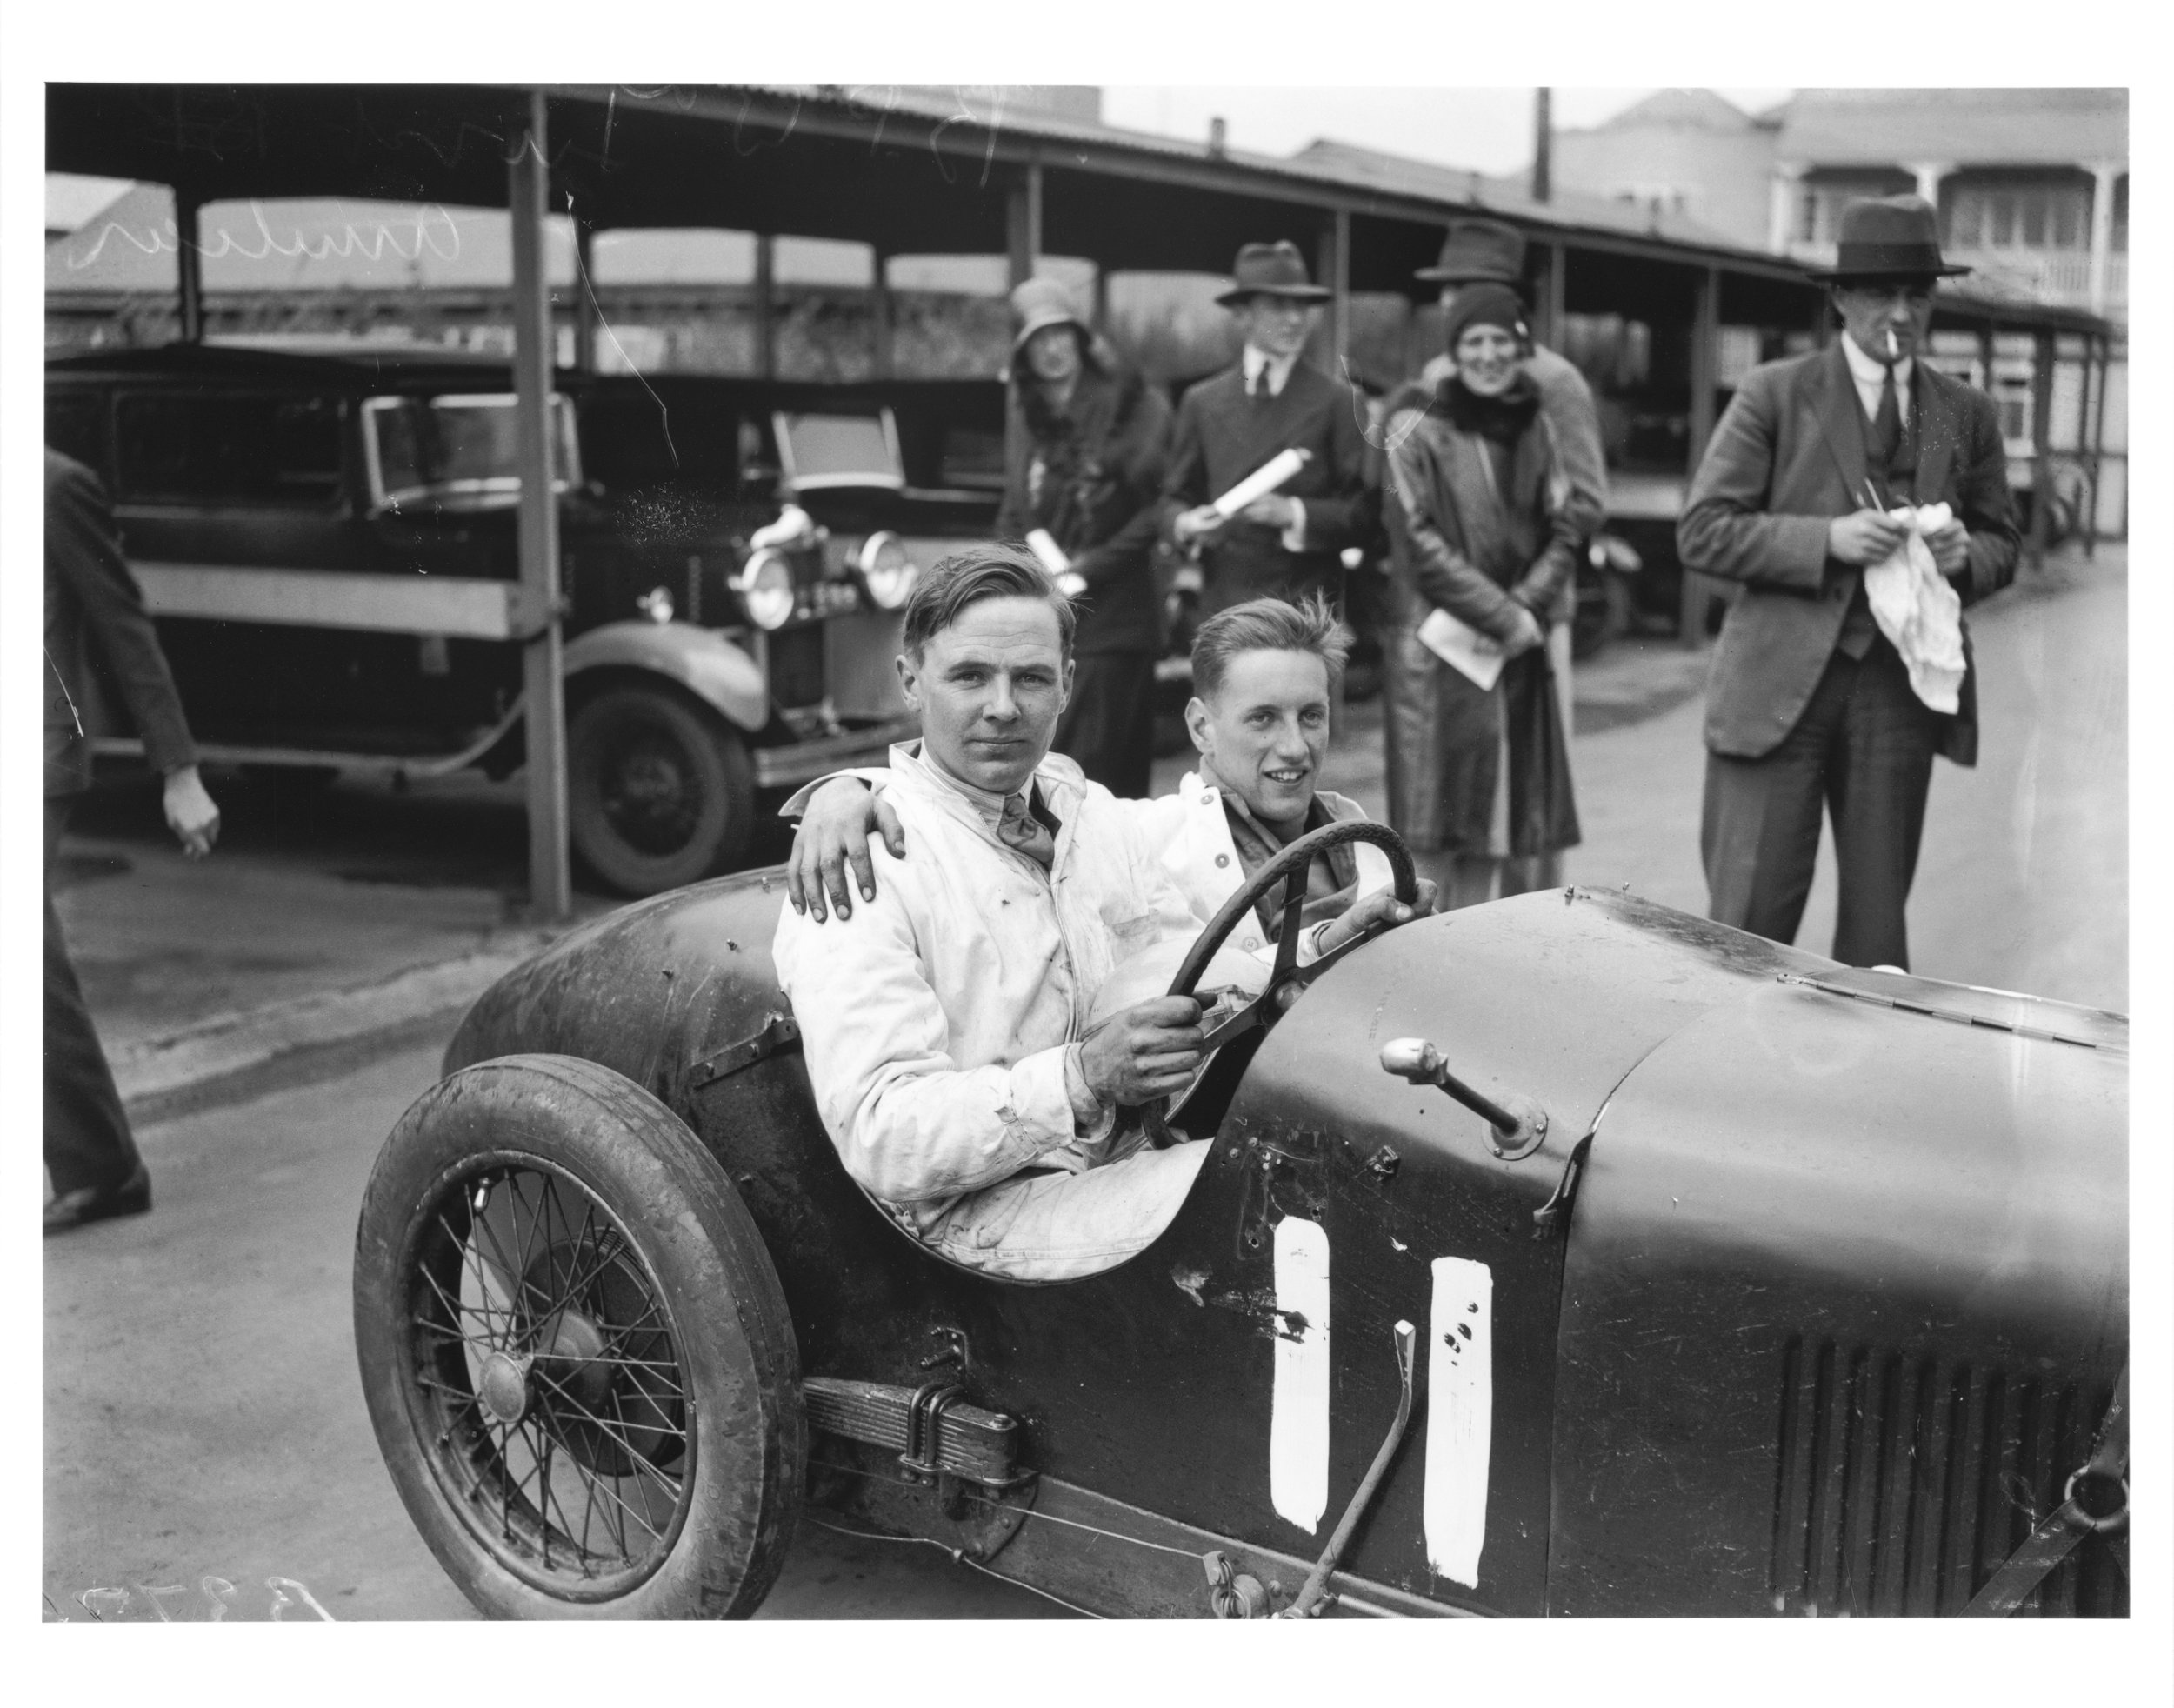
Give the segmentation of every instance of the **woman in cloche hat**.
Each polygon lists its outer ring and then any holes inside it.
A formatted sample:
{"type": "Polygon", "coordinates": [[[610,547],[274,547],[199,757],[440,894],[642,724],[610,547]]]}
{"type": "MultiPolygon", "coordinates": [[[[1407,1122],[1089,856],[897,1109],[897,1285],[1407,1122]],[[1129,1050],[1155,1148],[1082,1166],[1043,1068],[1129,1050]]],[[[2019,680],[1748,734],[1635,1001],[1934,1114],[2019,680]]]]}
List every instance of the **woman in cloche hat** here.
{"type": "Polygon", "coordinates": [[[1018,538],[1044,530],[1070,564],[1065,584],[1076,590],[1075,687],[1056,731],[1054,747],[1078,762],[1088,777],[1121,797],[1145,797],[1151,790],[1155,660],[1161,636],[1150,556],[1160,520],[1159,497],[1166,460],[1171,410],[1161,392],[1124,365],[1080,316],[1067,289],[1055,278],[1032,277],[1017,286],[1010,297],[1014,335],[1009,369],[1004,496],[996,524],[999,537],[1018,538]]]}

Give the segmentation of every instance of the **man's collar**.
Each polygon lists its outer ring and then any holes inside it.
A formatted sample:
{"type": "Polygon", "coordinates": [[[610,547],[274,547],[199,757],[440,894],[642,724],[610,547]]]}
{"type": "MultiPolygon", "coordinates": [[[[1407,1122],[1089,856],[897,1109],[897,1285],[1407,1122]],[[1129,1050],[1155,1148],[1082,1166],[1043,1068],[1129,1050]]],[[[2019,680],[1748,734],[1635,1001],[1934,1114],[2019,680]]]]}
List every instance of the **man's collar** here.
{"type": "MultiPolygon", "coordinates": [[[[1001,820],[1005,797],[981,789],[950,775],[926,753],[924,741],[893,744],[890,751],[890,767],[902,777],[924,780],[926,791],[941,799],[947,797],[970,809],[992,829],[1001,820]]],[[[1072,788],[1082,779],[1075,762],[1053,751],[1044,755],[1027,784],[1013,793],[1031,807],[1037,785],[1050,811],[1061,816],[1068,813],[1072,788]]]]}
{"type": "MultiPolygon", "coordinates": [[[[1855,377],[1863,384],[1877,387],[1881,384],[1890,364],[1862,350],[1850,332],[1844,330],[1840,341],[1844,358],[1855,377]]],[[[1897,361],[1892,366],[1897,385],[1907,385],[1913,368],[1913,358],[1905,357],[1897,361]]]]}
{"type": "Polygon", "coordinates": [[[1264,364],[1268,370],[1270,388],[1272,395],[1278,395],[1287,384],[1291,372],[1299,359],[1299,351],[1286,357],[1276,357],[1250,344],[1244,345],[1242,355],[1243,371],[1248,391],[1251,390],[1257,375],[1264,364]]]}

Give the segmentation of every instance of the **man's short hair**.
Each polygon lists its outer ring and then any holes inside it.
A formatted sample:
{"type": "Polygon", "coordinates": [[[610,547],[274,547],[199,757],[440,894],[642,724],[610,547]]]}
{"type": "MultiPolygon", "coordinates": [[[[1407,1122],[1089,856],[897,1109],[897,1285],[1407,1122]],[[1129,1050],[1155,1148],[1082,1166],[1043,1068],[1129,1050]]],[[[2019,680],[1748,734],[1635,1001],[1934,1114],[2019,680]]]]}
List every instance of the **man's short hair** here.
{"type": "Polygon", "coordinates": [[[989,598],[1026,597],[1048,602],[1057,617],[1062,656],[1070,657],[1077,619],[1070,600],[1060,590],[1026,546],[1004,541],[978,544],[944,559],[918,579],[904,607],[902,642],[905,652],[917,663],[929,640],[955,624],[967,607],[989,598]]]}
{"type": "Polygon", "coordinates": [[[1204,620],[1197,630],[1191,654],[1192,684],[1196,696],[1210,698],[1220,690],[1231,659],[1240,653],[1257,650],[1293,651],[1310,653],[1323,661],[1332,687],[1344,672],[1354,637],[1321,595],[1313,592],[1297,604],[1276,597],[1260,597],[1226,608],[1204,620]]]}

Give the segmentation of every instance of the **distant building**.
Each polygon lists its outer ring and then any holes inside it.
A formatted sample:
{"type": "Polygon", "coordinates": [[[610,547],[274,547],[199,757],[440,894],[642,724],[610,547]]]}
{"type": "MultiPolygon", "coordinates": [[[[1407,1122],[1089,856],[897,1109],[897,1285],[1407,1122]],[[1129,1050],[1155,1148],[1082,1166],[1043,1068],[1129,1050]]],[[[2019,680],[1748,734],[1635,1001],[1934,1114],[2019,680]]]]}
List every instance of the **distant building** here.
{"type": "Polygon", "coordinates": [[[1782,125],[1778,112],[1751,116],[1711,90],[1671,89],[1657,91],[1597,127],[1557,130],[1553,137],[1552,178],[1555,187],[1636,206],[1652,215],[1684,217],[1746,247],[1769,247],[1771,190],[1775,138],[1782,125]]]}
{"type": "Polygon", "coordinates": [[[1768,247],[1808,261],[1831,260],[1839,208],[1852,197],[1915,191],[1940,209],[1943,250],[1951,260],[1973,268],[1972,290],[2091,310],[2125,323],[2128,178],[2128,98],[2124,89],[1802,90],[1784,106],[1774,146],[1768,247]]]}
{"type": "Polygon", "coordinates": [[[2125,322],[2128,203],[2127,93],[2122,89],[1805,89],[1766,114],[1748,115],[1708,90],[1662,90],[1596,128],[1557,132],[1551,174],[1557,187],[1691,218],[1737,241],[1815,264],[1831,261],[1841,207],[1858,197],[1917,192],[1940,210],[1943,248],[1950,259],[1972,268],[1971,292],[2084,309],[2125,322]]]}

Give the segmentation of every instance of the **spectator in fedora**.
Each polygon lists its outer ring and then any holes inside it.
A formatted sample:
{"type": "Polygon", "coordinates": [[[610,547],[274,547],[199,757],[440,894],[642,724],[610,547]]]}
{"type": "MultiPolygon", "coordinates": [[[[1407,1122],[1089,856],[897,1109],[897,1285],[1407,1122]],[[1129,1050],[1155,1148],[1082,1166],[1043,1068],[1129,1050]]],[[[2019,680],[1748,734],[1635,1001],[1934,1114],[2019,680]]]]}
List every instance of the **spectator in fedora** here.
{"type": "MultiPolygon", "coordinates": [[[[1522,365],[1537,387],[1542,410],[1553,433],[1558,471],[1567,483],[1570,520],[1586,538],[1599,530],[1606,517],[1607,491],[1604,444],[1593,395],[1581,370],[1567,358],[1537,342],[1530,342],[1522,365]]],[[[1439,285],[1445,312],[1462,287],[1480,283],[1502,284],[1526,297],[1524,275],[1525,240],[1517,228],[1498,221],[1470,217],[1450,221],[1436,265],[1417,270],[1416,278],[1439,285]]],[[[1448,352],[1431,359],[1421,374],[1422,384],[1436,390],[1454,370],[1448,352]]]]}
{"type": "Polygon", "coordinates": [[[1908,530],[1887,513],[1893,506],[1948,504],[1953,520],[1924,537],[1937,566],[1966,605],[2009,584],[2020,544],[2011,516],[2002,436],[1992,399],[1921,363],[1937,278],[1968,270],[1943,264],[1933,208],[1914,195],[1851,203],[1842,213],[1835,265],[1811,275],[1826,283],[1843,335],[1827,350],[1757,368],[1737,391],[1705,450],[1677,531],[1684,566],[1740,584],[1715,651],[1707,694],[1702,847],[1712,917],[1783,943],[1793,942],[1811,884],[1824,805],[1832,822],[1839,873],[1834,958],[1856,965],[1908,966],[1905,916],[1935,754],[1972,765],[1977,751],[1975,668],[1967,663],[1956,711],[1943,714],[1918,699],[1904,660],[1874,619],[1863,577],[1904,543],[1908,530]]]}
{"type": "Polygon", "coordinates": [[[1087,777],[1122,797],[1144,797],[1150,791],[1154,729],[1154,669],[1161,636],[1150,557],[1161,524],[1160,492],[1168,456],[1171,409],[1161,391],[1122,364],[1083,319],[1062,284],[1037,277],[1022,283],[1011,295],[1014,330],[1006,423],[1004,496],[996,525],[1000,538],[1024,539],[1031,530],[1044,530],[1070,563],[1064,590],[1073,596],[1075,677],[1072,694],[1057,724],[1053,748],[1077,761],[1087,777]]]}
{"type": "Polygon", "coordinates": [[[1364,406],[1348,384],[1314,368],[1301,355],[1328,291],[1312,284],[1296,245],[1285,242],[1247,244],[1237,257],[1232,285],[1217,299],[1230,310],[1245,341],[1237,364],[1190,388],[1179,406],[1164,500],[1170,536],[1179,549],[1201,553],[1203,616],[1264,594],[1295,599],[1314,590],[1335,599],[1341,589],[1343,550],[1366,543],[1375,522],[1367,476],[1364,406]],[[1211,506],[1213,501],[1282,451],[1296,449],[1310,459],[1280,490],[1256,499],[1226,524],[1211,506]]]}

